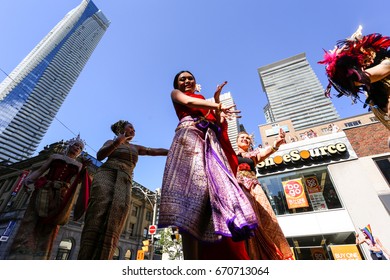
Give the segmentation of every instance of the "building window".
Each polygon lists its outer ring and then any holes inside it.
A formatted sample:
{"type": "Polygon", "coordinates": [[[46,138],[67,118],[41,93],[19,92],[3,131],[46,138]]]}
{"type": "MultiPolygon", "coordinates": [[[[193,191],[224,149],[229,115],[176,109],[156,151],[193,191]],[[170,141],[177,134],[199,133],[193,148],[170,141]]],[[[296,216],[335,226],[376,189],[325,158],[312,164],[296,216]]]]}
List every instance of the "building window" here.
{"type": "Polygon", "coordinates": [[[389,185],[390,185],[390,157],[386,158],[383,158],[373,159],[376,164],[384,177],[389,185]]]}
{"type": "Polygon", "coordinates": [[[129,234],[130,236],[134,236],[134,235],[135,231],[134,233],[135,224],[134,223],[130,223],[129,228],[129,234]]]}
{"type": "Polygon", "coordinates": [[[377,118],[375,117],[371,117],[369,118],[371,122],[378,122],[377,118]]]}
{"type": "Polygon", "coordinates": [[[143,237],[146,238],[147,238],[148,234],[148,228],[144,228],[143,233],[143,237]]]}
{"type": "Polygon", "coordinates": [[[145,217],[146,221],[152,222],[152,218],[153,214],[151,211],[147,211],[146,214],[146,219],[145,217]]]}
{"type": "Polygon", "coordinates": [[[361,125],[361,121],[359,120],[350,122],[344,124],[346,128],[347,127],[353,127],[361,125]]]}
{"type": "Polygon", "coordinates": [[[264,191],[276,215],[294,214],[297,213],[317,211],[325,211],[331,209],[343,208],[336,190],[333,185],[326,167],[320,167],[311,169],[260,178],[258,178],[264,191]]]}
{"type": "Polygon", "coordinates": [[[132,211],[132,216],[137,217],[138,217],[139,207],[137,206],[133,206],[132,211]]]}

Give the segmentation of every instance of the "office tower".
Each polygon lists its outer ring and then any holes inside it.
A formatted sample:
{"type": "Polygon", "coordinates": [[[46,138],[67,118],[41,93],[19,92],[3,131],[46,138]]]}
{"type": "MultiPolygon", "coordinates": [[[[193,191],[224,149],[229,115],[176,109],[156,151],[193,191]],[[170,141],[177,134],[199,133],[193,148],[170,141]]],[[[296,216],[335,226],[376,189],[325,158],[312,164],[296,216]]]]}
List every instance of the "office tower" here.
{"type": "Polygon", "coordinates": [[[318,125],[325,122],[331,122],[340,118],[334,106],[329,99],[324,96],[324,90],[320,82],[308,62],[304,52],[295,56],[258,68],[258,70],[263,90],[267,94],[268,104],[263,108],[267,123],[277,122],[282,120],[291,119],[295,130],[303,129],[309,127],[318,125]]]}
{"type": "Polygon", "coordinates": [[[8,76],[4,80],[0,85],[0,162],[5,161],[14,162],[28,158],[33,154],[79,75],[108,27],[110,22],[91,0],[83,0],[79,6],[69,12],[43,39],[8,76]]]}
{"type": "MultiPolygon", "coordinates": [[[[236,151],[238,150],[237,143],[237,137],[240,130],[240,125],[237,118],[234,118],[230,120],[227,120],[228,126],[228,136],[234,150],[236,151]]],[[[223,105],[228,106],[235,105],[233,98],[230,92],[226,92],[228,93],[221,94],[220,97],[220,101],[223,105]]],[[[210,98],[206,100],[209,100],[214,101],[214,98],[210,98]]]]}

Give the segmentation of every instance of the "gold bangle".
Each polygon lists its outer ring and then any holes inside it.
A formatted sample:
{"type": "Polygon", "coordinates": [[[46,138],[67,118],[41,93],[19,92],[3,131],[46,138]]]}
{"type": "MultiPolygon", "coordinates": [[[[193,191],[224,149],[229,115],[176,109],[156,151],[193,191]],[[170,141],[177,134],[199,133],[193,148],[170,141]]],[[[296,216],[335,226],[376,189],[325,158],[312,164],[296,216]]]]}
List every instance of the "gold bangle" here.
{"type": "Polygon", "coordinates": [[[279,148],[274,145],[272,146],[271,147],[272,151],[274,152],[278,151],[279,148]]]}

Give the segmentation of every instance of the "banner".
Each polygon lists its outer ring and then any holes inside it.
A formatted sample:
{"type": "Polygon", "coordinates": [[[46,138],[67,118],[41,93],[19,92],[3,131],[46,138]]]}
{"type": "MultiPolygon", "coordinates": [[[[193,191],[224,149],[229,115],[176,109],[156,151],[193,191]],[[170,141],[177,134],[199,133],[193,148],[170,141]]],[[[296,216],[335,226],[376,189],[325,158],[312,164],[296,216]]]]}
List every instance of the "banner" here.
{"type": "Polygon", "coordinates": [[[356,245],[333,245],[329,246],[333,255],[334,260],[362,260],[361,254],[360,253],[356,245]]]}
{"type": "Polygon", "coordinates": [[[325,251],[322,247],[317,247],[315,248],[310,248],[311,253],[313,261],[314,260],[327,260],[328,258],[325,251]]]}
{"type": "Polygon", "coordinates": [[[310,177],[306,177],[304,178],[304,182],[306,186],[307,190],[309,194],[314,193],[322,192],[322,188],[321,187],[319,184],[316,176],[312,176],[310,177]]]}
{"type": "Polygon", "coordinates": [[[30,171],[28,170],[24,170],[20,176],[12,193],[11,192],[11,196],[16,196],[16,195],[19,191],[22,188],[24,179],[26,178],[30,171]]]}
{"type": "Polygon", "coordinates": [[[289,209],[300,208],[309,206],[304,189],[301,178],[297,179],[294,179],[282,182],[284,191],[286,197],[287,203],[289,209]]]}
{"type": "Polygon", "coordinates": [[[310,201],[314,211],[319,210],[327,210],[326,202],[322,192],[324,192],[322,188],[319,184],[316,176],[313,176],[309,177],[305,177],[304,180],[305,185],[307,190],[309,194],[310,201]]]}

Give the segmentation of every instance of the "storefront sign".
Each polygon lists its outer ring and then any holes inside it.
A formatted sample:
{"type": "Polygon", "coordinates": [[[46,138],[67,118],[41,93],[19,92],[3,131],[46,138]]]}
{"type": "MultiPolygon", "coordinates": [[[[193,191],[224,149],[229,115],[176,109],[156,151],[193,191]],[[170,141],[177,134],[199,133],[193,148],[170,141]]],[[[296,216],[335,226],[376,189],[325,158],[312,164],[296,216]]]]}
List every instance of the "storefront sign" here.
{"type": "Polygon", "coordinates": [[[362,260],[362,258],[358,249],[356,245],[333,245],[329,246],[333,255],[334,260],[362,260]]]}
{"type": "Polygon", "coordinates": [[[308,201],[305,194],[304,188],[302,184],[302,178],[297,178],[299,179],[295,179],[282,182],[286,198],[288,208],[291,209],[297,208],[308,207],[309,206],[308,201]]]}
{"type": "Polygon", "coordinates": [[[334,157],[341,154],[345,153],[347,150],[347,146],[343,143],[339,143],[335,144],[332,144],[325,146],[308,150],[303,150],[299,151],[297,150],[293,150],[286,154],[276,156],[272,158],[268,158],[258,164],[256,168],[260,169],[269,167],[273,167],[284,164],[295,164],[299,162],[313,160],[326,157],[334,157]]]}

